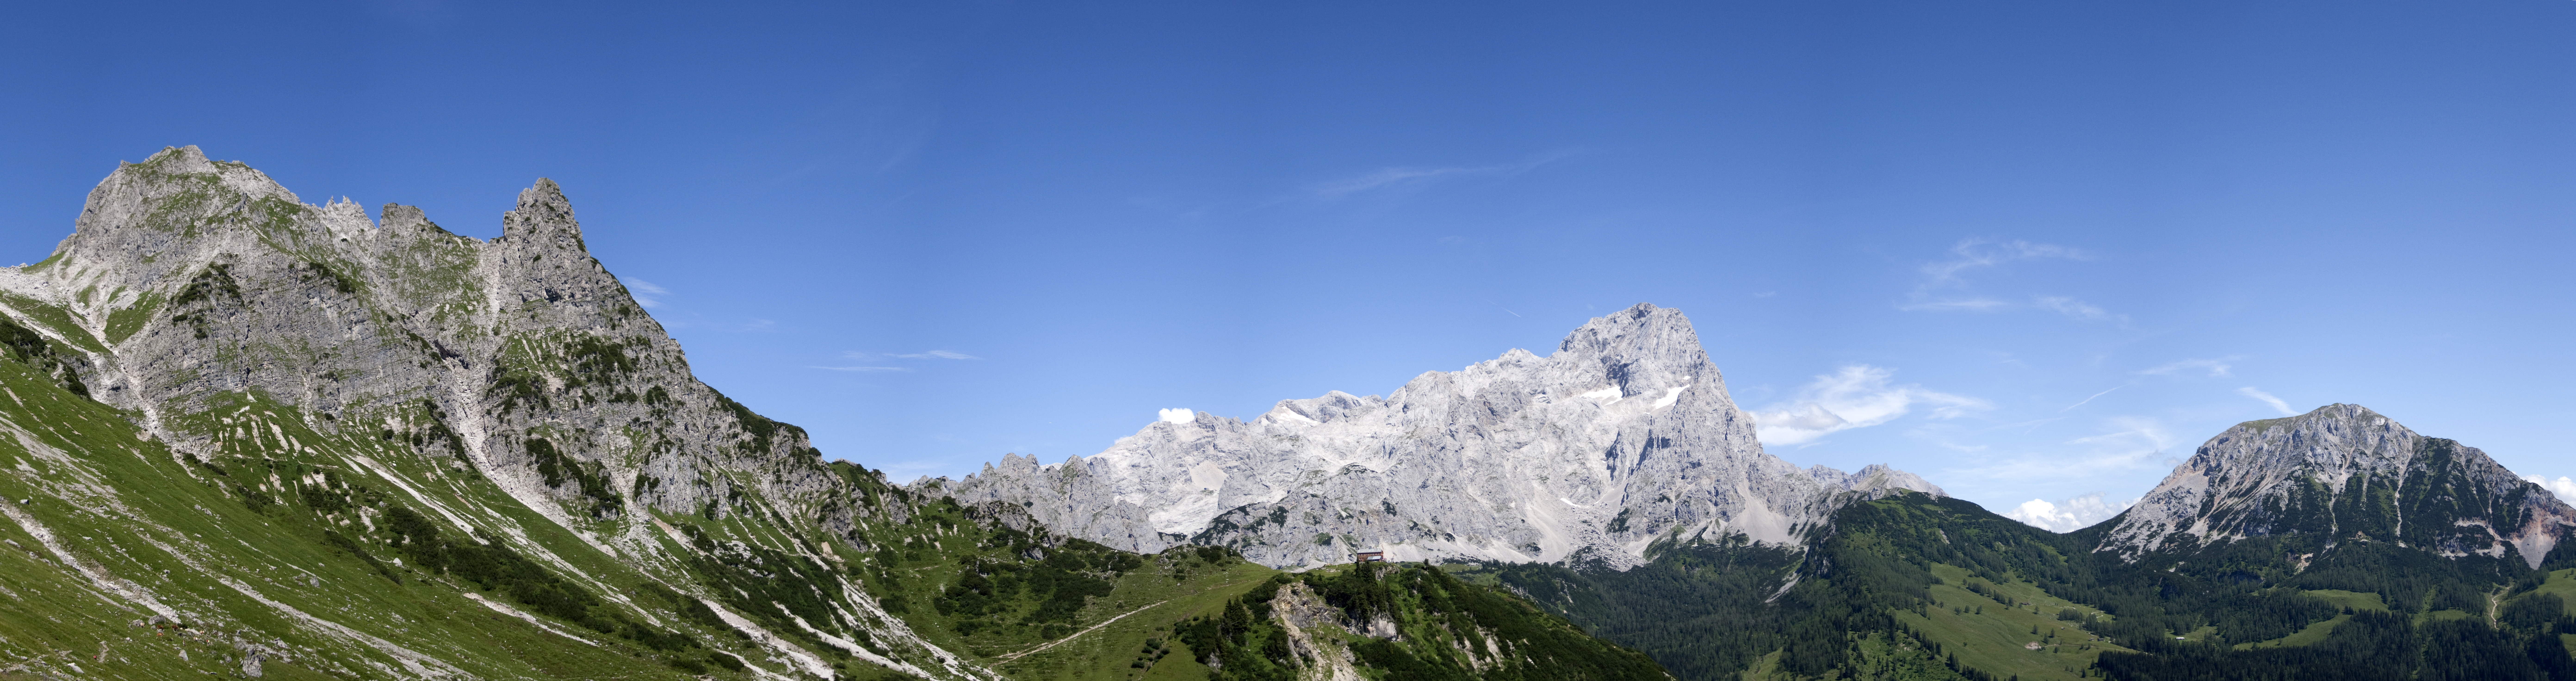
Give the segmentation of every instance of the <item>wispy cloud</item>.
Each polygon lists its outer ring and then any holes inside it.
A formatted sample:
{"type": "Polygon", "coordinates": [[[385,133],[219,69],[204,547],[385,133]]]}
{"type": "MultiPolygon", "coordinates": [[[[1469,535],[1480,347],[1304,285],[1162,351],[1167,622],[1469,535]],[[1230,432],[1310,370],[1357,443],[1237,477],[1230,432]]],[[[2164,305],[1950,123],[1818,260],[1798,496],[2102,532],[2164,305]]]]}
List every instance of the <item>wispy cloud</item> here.
{"type": "Polygon", "coordinates": [[[897,359],[977,360],[983,358],[949,350],[928,350],[928,351],[905,353],[876,353],[860,351],[848,351],[843,353],[842,357],[857,360],[897,359]]]}
{"type": "Polygon", "coordinates": [[[1355,176],[1315,184],[1309,188],[1314,196],[1325,199],[1338,199],[1369,191],[1420,187],[1451,178],[1474,176],[1512,176],[1570,156],[1575,152],[1557,152],[1518,163],[1484,166],[1413,167],[1388,167],[1355,176]]]}
{"type": "Polygon", "coordinates": [[[1790,401],[1750,414],[1755,418],[1758,438],[1767,445],[1792,445],[1810,442],[1833,432],[1882,424],[1907,414],[1919,405],[1930,407],[1933,419],[1948,419],[1994,408],[1992,404],[1982,399],[1927,390],[1915,385],[1891,385],[1893,371],[1866,365],[1850,365],[1832,374],[1817,376],[1790,401]]]}
{"type": "Polygon", "coordinates": [[[2080,401],[2060,410],[2061,414],[2088,403],[2102,396],[2106,395],[2123,387],[2127,387],[2127,383],[2119,386],[2115,386],[2090,396],[2080,401]]]}
{"type": "Polygon", "coordinates": [[[1951,258],[1922,264],[1918,269],[1922,278],[1898,307],[1905,311],[1946,312],[1999,312],[2029,309],[2049,311],[2080,321],[2102,321],[2126,324],[2127,318],[2096,305],[2065,296],[2034,296],[2026,303],[1974,292],[1968,278],[1972,272],[2019,261],[2042,260],[2089,260],[2092,256],[2076,248],[2016,240],[2006,241],[1968,238],[1950,248],[1951,258]]]}
{"type": "Polygon", "coordinates": [[[810,368],[852,372],[906,372],[915,371],[912,367],[876,364],[888,360],[977,360],[982,358],[950,350],[929,350],[924,352],[902,353],[877,353],[857,351],[847,351],[842,354],[843,358],[869,364],[849,366],[814,366],[810,368]]]}
{"type": "Polygon", "coordinates": [[[2126,316],[2112,314],[2099,307],[2068,297],[2040,297],[2036,299],[2037,307],[2064,315],[2070,318],[2085,321],[2109,321],[2125,324],[2127,320],[2126,316]]]}
{"type": "Polygon", "coordinates": [[[2054,502],[2033,499],[2002,515],[2052,532],[2065,533],[2091,526],[2108,519],[2134,504],[2136,500],[2106,501],[2104,492],[2092,493],[2054,502]]]}
{"type": "Polygon", "coordinates": [[[631,295],[638,304],[648,308],[655,308],[661,306],[661,301],[653,296],[669,295],[669,291],[664,288],[641,279],[622,279],[629,289],[631,295]]]}
{"type": "Polygon", "coordinates": [[[1953,246],[1951,252],[1956,258],[1924,264],[1920,270],[1928,277],[1925,286],[1953,285],[1962,283],[1961,275],[1968,271],[2021,260],[2054,259],[2086,260],[2091,257],[2078,249],[2048,244],[2036,244],[2024,241],[1993,241],[1982,239],[1966,239],[1953,246]]]}
{"type": "Polygon", "coordinates": [[[1945,475],[2018,489],[2088,480],[2099,482],[2112,476],[2171,466],[2180,463],[2167,454],[2178,441],[2160,421],[2147,417],[2123,416],[2106,419],[2102,433],[2066,441],[2049,450],[2006,456],[1980,458],[1977,465],[1945,471],[1945,475]]]}
{"type": "Polygon", "coordinates": [[[2240,387],[2236,392],[2240,394],[2263,402],[2269,405],[2285,416],[2290,416],[2298,413],[2289,405],[2284,400],[2252,386],[2240,387]]]}
{"type": "Polygon", "coordinates": [[[1982,312],[1997,311],[2015,307],[2014,303],[1988,298],[1964,298],[1936,299],[1909,303],[1898,308],[1905,311],[1961,311],[1982,312]]]}
{"type": "Polygon", "coordinates": [[[2523,477],[2523,479],[2544,488],[2563,501],[2572,504],[2576,504],[2576,478],[2562,476],[2553,481],[2539,475],[2532,475],[2523,477]]]}
{"type": "Polygon", "coordinates": [[[2160,452],[2170,447],[2175,441],[2170,432],[2159,421],[2148,418],[2124,416],[2111,418],[2108,423],[2119,430],[2069,440],[2062,444],[2073,445],[2107,445],[2113,447],[2119,451],[2107,452],[2120,458],[2137,458],[2145,454],[2160,452]]]}
{"type": "Polygon", "coordinates": [[[2232,368],[2229,362],[2242,358],[2237,355],[2214,359],[2183,359],[2155,367],[2134,372],[2141,375],[2165,375],[2193,369],[2205,370],[2208,377],[2230,377],[2232,368]]]}

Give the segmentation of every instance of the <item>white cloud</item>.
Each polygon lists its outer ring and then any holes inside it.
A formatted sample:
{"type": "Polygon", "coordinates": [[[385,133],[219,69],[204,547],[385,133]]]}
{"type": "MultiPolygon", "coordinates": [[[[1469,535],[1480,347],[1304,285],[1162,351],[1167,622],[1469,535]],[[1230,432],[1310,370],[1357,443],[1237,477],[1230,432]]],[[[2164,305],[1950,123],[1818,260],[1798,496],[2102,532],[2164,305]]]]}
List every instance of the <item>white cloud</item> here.
{"type": "Polygon", "coordinates": [[[1515,175],[1572,155],[1575,152],[1561,152],[1541,156],[1524,162],[1489,166],[1424,168],[1416,167],[1388,167],[1353,177],[1316,184],[1310,188],[1316,196],[1327,199],[1337,199],[1353,194],[1372,190],[1425,185],[1447,177],[1481,175],[1515,175]]]}
{"type": "Polygon", "coordinates": [[[2232,364],[2227,363],[2240,358],[2234,356],[2215,359],[2183,359],[2153,368],[2138,371],[2137,374],[2146,375],[2162,375],[2171,374],[2188,369],[2204,369],[2209,377],[2231,377],[2232,364]]]}
{"type": "Polygon", "coordinates": [[[1982,312],[1995,311],[2013,307],[2013,303],[1987,298],[1961,298],[1957,299],[1925,300],[1903,305],[1899,309],[1905,311],[1961,311],[1982,312]]]}
{"type": "Polygon", "coordinates": [[[2025,502],[2003,515],[2036,527],[2059,533],[2072,532],[2104,521],[2133,505],[2136,500],[2109,502],[2101,491],[2054,502],[2036,499],[2025,502]]]}
{"type": "Polygon", "coordinates": [[[915,353],[876,353],[857,351],[849,351],[842,353],[843,357],[856,360],[895,359],[936,359],[959,360],[977,360],[982,358],[975,356],[948,350],[931,350],[915,353]]]}
{"type": "Polygon", "coordinates": [[[2522,478],[2547,490],[2564,502],[2576,505],[2576,479],[2564,476],[2558,478],[2554,481],[2549,480],[2542,476],[2533,475],[2522,478]]]}
{"type": "Polygon", "coordinates": [[[1928,263],[1920,268],[1929,278],[1927,286],[1959,283],[1962,272],[2018,260],[2041,259],[2057,259],[2086,260],[2090,256],[2073,248],[2022,241],[1997,242],[1980,239],[1968,239],[1956,244],[1951,250],[1958,259],[1928,263]]]}
{"type": "Polygon", "coordinates": [[[2126,458],[2139,458],[2146,454],[2161,451],[2175,443],[2172,435],[2155,419],[2136,417],[2116,417],[2108,420],[2111,426],[2122,430],[2074,439],[2063,443],[2068,445],[2087,444],[2099,445],[2106,444],[2114,445],[2115,452],[2107,452],[2111,455],[2126,458]]]}
{"type": "Polygon", "coordinates": [[[1934,418],[1947,419],[1993,408],[1991,403],[1977,398],[1930,391],[1915,385],[1889,385],[1893,371],[1866,365],[1850,365],[1832,374],[1818,376],[1801,390],[1792,401],[1750,414],[1756,419],[1758,437],[1764,444],[1777,446],[1806,443],[1833,432],[1882,424],[1907,414],[1918,405],[1930,407],[1934,418]]]}
{"type": "Polygon", "coordinates": [[[2238,393],[2261,401],[2269,405],[2285,416],[2289,416],[2298,414],[2284,400],[2251,386],[2247,386],[2237,389],[2238,393]]]}
{"type": "Polygon", "coordinates": [[[1189,423],[1195,421],[1195,412],[1187,408],[1170,408],[1158,410],[1158,421],[1176,423],[1189,423]]]}
{"type": "MultiPolygon", "coordinates": [[[[1999,455],[1961,459],[1963,466],[1943,471],[1943,479],[1957,481],[1965,486],[1951,486],[1952,491],[1965,497],[1989,494],[1978,488],[1994,490],[2000,494],[2022,494],[2031,489],[2130,484],[2135,475],[2169,469],[2179,463],[2168,454],[2179,443],[2170,430],[2155,418],[2135,416],[2105,418],[2099,434],[2071,439],[2056,446],[1999,455]]],[[[1999,426],[2006,430],[2044,423],[2055,419],[1999,426]]]]}
{"type": "Polygon", "coordinates": [[[2114,321],[2124,323],[2128,320],[2125,315],[2114,315],[2101,308],[2067,297],[2039,297],[2036,302],[2038,307],[2064,315],[2070,318],[2087,321],[2114,321]]]}
{"type": "Polygon", "coordinates": [[[2125,316],[2113,314],[2099,307],[2065,297],[2036,297],[2033,303],[2024,304],[1971,293],[1965,276],[1968,272],[2016,261],[2045,259],[2088,260],[2090,255],[2069,247],[2020,241],[1994,241],[1969,238],[1951,247],[1952,259],[1926,263],[1918,269],[1925,276],[1908,295],[1900,311],[1941,311],[1990,312],[2035,308],[2057,312],[2074,319],[2126,322],[2125,316]]]}
{"type": "Polygon", "coordinates": [[[668,295],[669,291],[659,286],[640,279],[623,279],[624,283],[629,287],[631,296],[638,304],[648,308],[660,307],[661,301],[650,296],[668,295]]]}
{"type": "Polygon", "coordinates": [[[2060,410],[2061,414],[2088,403],[2102,396],[2106,395],[2123,387],[2127,387],[2127,383],[2119,386],[2115,386],[2090,396],[2078,402],[2060,410]]]}

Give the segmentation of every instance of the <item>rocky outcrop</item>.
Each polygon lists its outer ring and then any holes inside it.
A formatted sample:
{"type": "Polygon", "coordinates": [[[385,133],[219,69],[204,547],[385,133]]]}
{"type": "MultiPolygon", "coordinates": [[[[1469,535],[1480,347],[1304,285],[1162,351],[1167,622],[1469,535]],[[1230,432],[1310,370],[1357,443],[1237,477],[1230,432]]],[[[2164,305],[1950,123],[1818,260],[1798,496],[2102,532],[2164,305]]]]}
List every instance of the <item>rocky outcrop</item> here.
{"type": "Polygon", "coordinates": [[[2477,449],[2447,439],[2424,437],[2388,418],[2356,405],[2333,404],[2299,416],[2240,423],[2206,442],[2156,488],[2114,520],[2097,548],[2133,560],[2152,553],[2190,553],[2215,544],[2257,537],[2308,535],[2324,538],[2329,549],[2337,542],[2388,542],[2451,556],[2515,557],[2535,568],[2576,529],[2576,511],[2541,487],[2514,475],[2477,449]]]}
{"type": "Polygon", "coordinates": [[[1365,678],[1353,664],[1355,657],[1347,647],[1331,637],[1319,636],[1318,627],[1350,628],[1343,618],[1343,611],[1327,604],[1302,582],[1279,586],[1271,604],[1272,617],[1286,634],[1289,650],[1301,668],[1298,676],[1303,681],[1360,681],[1365,678]]]}
{"type": "Polygon", "coordinates": [[[1354,552],[1381,550],[1392,560],[1486,559],[1511,562],[1599,560],[1618,568],[1635,564],[1660,538],[1742,536],[1759,542],[1796,543],[1851,495],[1878,496],[1899,488],[1941,494],[1918,476],[1875,465],[1853,475],[1827,469],[1802,470],[1762,451],[1750,417],[1735,406],[1688,320],[1679,311],[1641,304],[1578,327],[1546,358],[1520,349],[1455,372],[1426,372],[1385,398],[1333,392],[1313,399],[1287,400],[1247,421],[1199,413],[1187,421],[1157,421],[1099,454],[1048,465],[1015,455],[962,480],[933,479],[915,485],[971,503],[1000,500],[1023,504],[1054,531],[1144,553],[1181,543],[1224,544],[1265,565],[1290,566],[1349,562],[1354,552]]]}
{"type": "MultiPolygon", "coordinates": [[[[127,411],[184,471],[225,451],[266,462],[298,455],[330,460],[334,470],[377,476],[459,536],[489,537],[580,582],[589,577],[531,535],[570,537],[683,592],[698,591],[685,539],[653,513],[729,522],[775,536],[838,538],[854,556],[874,549],[858,530],[864,524],[904,523],[913,506],[876,473],[823,460],[801,429],[762,417],[694,378],[683,351],[585,247],[581,226],[560,186],[540,178],[502,217],[503,235],[486,241],[449,233],[412,206],[386,205],[381,227],[353,202],[308,205],[256,169],[184,147],[119,167],[91,192],[70,236],[40,264],[0,270],[0,313],[53,344],[90,398],[127,411]],[[552,528],[533,528],[436,480],[451,473],[487,482],[552,528]],[[268,433],[244,420],[256,405],[262,418],[285,411],[312,435],[300,440],[273,426],[268,433]]],[[[834,617],[794,624],[817,641],[871,641],[869,646],[829,644],[847,654],[912,675],[965,679],[990,675],[915,636],[862,592],[819,592],[834,617]]],[[[832,675],[821,654],[764,636],[772,657],[813,676],[832,675]]],[[[839,553],[799,539],[784,555],[822,565],[843,563],[839,553]]],[[[241,671],[256,676],[261,655],[251,654],[241,671]]],[[[750,618],[726,626],[760,634],[750,618]]],[[[620,599],[605,580],[587,586],[620,599]]]]}
{"type": "Polygon", "coordinates": [[[54,259],[0,275],[0,289],[36,302],[70,308],[73,328],[50,329],[92,354],[91,383],[101,401],[154,415],[156,433],[184,447],[208,436],[159,425],[160,412],[197,410],[214,394],[257,392],[331,417],[400,433],[453,433],[459,455],[518,494],[545,497],[601,513],[623,513],[625,500],[670,512],[725,511],[737,485],[763,485],[778,498],[812,499],[823,489],[799,481],[827,479],[800,429],[762,419],[693,378],[681,349],[588,252],[569,202],[555,183],[540,178],[503,217],[504,234],[487,242],[446,232],[410,206],[387,205],[380,229],[352,202],[310,206],[248,165],[214,161],[188,146],[121,167],[96,188],[54,259]],[[585,467],[621,492],[616,500],[540,471],[549,450],[575,459],[554,469],[585,467]]]}

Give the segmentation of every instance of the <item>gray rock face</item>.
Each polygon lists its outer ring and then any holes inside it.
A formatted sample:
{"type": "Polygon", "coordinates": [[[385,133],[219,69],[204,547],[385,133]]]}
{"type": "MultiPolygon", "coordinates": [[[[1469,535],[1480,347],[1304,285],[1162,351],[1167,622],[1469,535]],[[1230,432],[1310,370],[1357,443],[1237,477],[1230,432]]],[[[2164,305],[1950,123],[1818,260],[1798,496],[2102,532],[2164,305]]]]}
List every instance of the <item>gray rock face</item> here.
{"type": "MultiPolygon", "coordinates": [[[[487,242],[447,232],[411,206],[386,205],[379,227],[353,202],[308,205],[255,169],[185,147],[121,166],[93,190],[71,234],[45,262],[0,272],[0,313],[86,356],[75,369],[95,400],[138,413],[144,429],[183,456],[206,450],[234,422],[218,409],[249,398],[298,407],[313,431],[409,444],[437,476],[450,472],[483,476],[529,509],[603,552],[689,586],[650,511],[710,518],[797,519],[865,550],[859,522],[905,522],[908,506],[887,500],[876,473],[845,474],[822,461],[801,429],[761,417],[694,378],[682,350],[585,248],[579,223],[556,183],[540,178],[502,218],[504,234],[487,242]]],[[[913,635],[863,594],[826,594],[852,623],[834,633],[886,644],[850,653],[909,673],[952,678],[989,676],[913,635]]],[[[580,573],[501,519],[483,515],[481,528],[499,527],[517,549],[571,575],[580,573]]],[[[429,493],[411,499],[462,530],[477,509],[429,493]]],[[[783,644],[771,648],[810,674],[829,676],[825,661],[783,644]]],[[[244,673],[257,675],[257,656],[245,659],[244,673]]],[[[838,560],[798,550],[819,563],[838,560]]]]}
{"type": "Polygon", "coordinates": [[[1487,559],[1514,562],[1598,559],[1617,568],[1634,565],[1659,538],[1743,536],[1760,542],[1795,543],[1851,494],[1880,495],[1899,488],[1941,494],[1921,477],[1876,465],[1852,475],[1829,469],[1802,470],[1762,451],[1750,417],[1735,406],[1686,318],[1678,311],[1644,304],[1588,322],[1545,358],[1519,349],[1456,372],[1426,372],[1384,399],[1333,392],[1318,398],[1285,401],[1247,422],[1200,413],[1187,422],[1158,421],[1096,455],[1047,466],[1014,454],[966,479],[915,483],[966,502],[1020,502],[1052,530],[1129,550],[1151,553],[1181,542],[1232,546],[1252,560],[1280,567],[1343,563],[1356,551],[1384,550],[1391,560],[1487,559]]]}
{"type": "Polygon", "coordinates": [[[2130,561],[2154,552],[2193,552],[2209,545],[2255,537],[2304,534],[2325,537],[2329,548],[2336,542],[2391,542],[2448,556],[2517,556],[2534,568],[2576,529],[2576,511],[2542,488],[2514,475],[2477,449],[2450,440],[2423,436],[2358,405],[2334,404],[2299,416],[2241,423],[2206,442],[2157,487],[2115,520],[2097,550],[2116,552],[2130,561]]]}
{"type": "Polygon", "coordinates": [[[189,146],[122,167],[95,190],[56,257],[36,266],[0,270],[0,290],[73,310],[72,328],[31,323],[91,352],[87,381],[100,401],[146,412],[158,435],[184,447],[206,435],[158,425],[163,412],[195,410],[211,394],[251,392],[398,435],[454,433],[451,449],[519,495],[594,506],[594,513],[621,514],[626,508],[542,475],[528,441],[540,438],[613,479],[619,494],[645,507],[672,512],[723,512],[737,485],[760,485],[781,498],[811,498],[829,485],[801,429],[761,419],[695,379],[680,348],[586,249],[569,203],[554,182],[540,179],[503,217],[504,235],[487,242],[446,232],[410,206],[387,205],[380,229],[352,202],[310,206],[247,165],[211,161],[189,146]]]}

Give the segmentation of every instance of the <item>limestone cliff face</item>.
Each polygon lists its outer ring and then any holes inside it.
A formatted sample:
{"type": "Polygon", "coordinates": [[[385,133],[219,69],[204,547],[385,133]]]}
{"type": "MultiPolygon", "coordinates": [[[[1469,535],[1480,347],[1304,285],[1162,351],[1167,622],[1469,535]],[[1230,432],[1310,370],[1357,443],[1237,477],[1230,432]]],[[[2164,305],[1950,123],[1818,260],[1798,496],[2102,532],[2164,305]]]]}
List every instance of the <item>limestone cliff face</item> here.
{"type": "Polygon", "coordinates": [[[2576,511],[2538,486],[2515,476],[2479,450],[2447,439],[2426,437],[2358,405],[2334,404],[2298,416],[2242,423],[2212,438],[2132,508],[2112,520],[2098,548],[2133,560],[2152,553],[2189,553],[2213,545],[2250,538],[2306,535],[2320,539],[2325,550],[2343,542],[2388,542],[2451,556],[2516,557],[2535,568],[2576,529],[2576,511]]]}
{"type": "MultiPolygon", "coordinates": [[[[693,588],[670,536],[648,512],[747,522],[794,536],[811,530],[867,552],[861,524],[903,523],[912,506],[872,472],[823,462],[801,429],[762,417],[695,379],[681,349],[584,246],[581,227],[559,186],[541,178],[502,216],[503,236],[485,241],[449,233],[409,206],[386,205],[380,227],[353,203],[306,204],[255,169],[185,147],[121,166],[97,186],[55,256],[35,265],[0,269],[0,313],[83,355],[78,377],[96,400],[129,411],[177,457],[212,451],[223,436],[243,437],[227,406],[252,398],[294,407],[314,432],[398,444],[407,461],[376,461],[386,455],[350,456],[349,466],[393,478],[425,461],[430,475],[487,479],[523,506],[590,545],[685,591],[693,588]]],[[[912,635],[864,593],[824,594],[845,616],[820,634],[882,643],[854,653],[921,676],[970,677],[986,674],[912,635]]],[[[427,491],[435,479],[394,482],[457,528],[499,529],[523,553],[552,560],[514,521],[472,502],[427,491]]],[[[829,675],[819,658],[782,646],[776,653],[809,671],[829,675]]],[[[823,565],[840,562],[839,553],[804,544],[790,553],[823,565]]]]}
{"type": "Polygon", "coordinates": [[[1633,565],[1657,539],[1702,535],[1796,544],[1850,492],[1873,494],[1900,487],[1938,494],[1939,489],[1910,474],[1874,466],[1858,474],[1800,469],[1762,451],[1749,416],[1736,408],[1687,319],[1679,311],[1644,304],[1596,319],[1573,332],[1546,358],[1519,349],[1456,372],[1426,372],[1386,398],[1333,394],[1284,402],[1247,422],[1201,413],[1188,422],[1157,421],[1099,454],[1048,466],[1016,455],[963,480],[934,480],[916,484],[967,501],[1022,502],[1054,530],[1130,550],[1151,551],[1182,542],[1229,545],[1255,561],[1281,566],[1347,563],[1354,551],[1384,550],[1394,560],[1461,558],[1518,562],[1598,559],[1614,566],[1633,565]]]}
{"type": "MultiPolygon", "coordinates": [[[[801,429],[761,419],[693,378],[681,349],[586,249],[570,204],[553,181],[538,180],[503,217],[504,235],[487,242],[449,233],[409,206],[387,205],[379,228],[353,203],[310,206],[247,165],[208,160],[192,146],[121,167],[95,190],[56,257],[36,266],[0,271],[0,289],[73,311],[68,328],[41,325],[93,353],[92,385],[101,401],[151,414],[192,410],[209,394],[256,391],[359,427],[439,438],[452,431],[460,459],[522,493],[580,500],[578,486],[548,483],[528,442],[580,460],[557,468],[592,467],[636,504],[665,511],[722,513],[736,486],[756,485],[781,498],[808,498],[823,490],[807,481],[820,467],[801,429]]],[[[164,428],[158,434],[182,445],[206,436],[164,428]]],[[[622,502],[594,505],[597,513],[623,513],[622,502]]]]}

